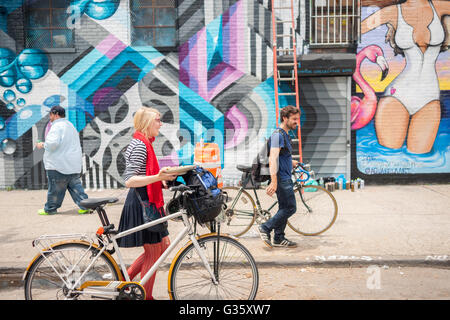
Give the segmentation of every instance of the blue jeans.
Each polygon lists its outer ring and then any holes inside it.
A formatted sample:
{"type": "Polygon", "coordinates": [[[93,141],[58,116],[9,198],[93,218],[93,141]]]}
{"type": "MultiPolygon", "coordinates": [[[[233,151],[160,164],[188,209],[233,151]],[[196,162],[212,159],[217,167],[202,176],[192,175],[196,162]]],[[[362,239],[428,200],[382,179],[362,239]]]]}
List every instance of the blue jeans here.
{"type": "Polygon", "coordinates": [[[276,214],[270,219],[265,223],[261,225],[262,229],[267,232],[274,230],[274,240],[278,242],[284,239],[285,234],[284,232],[287,224],[288,218],[296,212],[296,202],[295,195],[293,187],[293,183],[291,179],[287,179],[278,181],[276,193],[278,201],[278,210],[276,214]]]}
{"type": "Polygon", "coordinates": [[[45,212],[50,213],[55,213],[59,207],[61,207],[63,201],[65,196],[66,190],[68,190],[73,200],[79,208],[85,210],[85,208],[80,205],[80,201],[88,198],[87,194],[85,193],[80,180],[80,174],[72,174],[66,175],[54,170],[47,170],[48,186],[47,202],[44,207],[45,212]]]}

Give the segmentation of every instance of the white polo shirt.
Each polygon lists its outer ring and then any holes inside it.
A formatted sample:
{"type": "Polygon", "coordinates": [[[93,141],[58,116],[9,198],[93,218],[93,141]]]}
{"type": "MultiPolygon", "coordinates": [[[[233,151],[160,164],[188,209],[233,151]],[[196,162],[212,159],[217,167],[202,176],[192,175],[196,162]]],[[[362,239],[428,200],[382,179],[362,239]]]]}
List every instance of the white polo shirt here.
{"type": "Polygon", "coordinates": [[[70,174],[81,173],[82,165],[82,154],[78,131],[75,128],[72,123],[65,118],[61,118],[52,122],[51,128],[46,137],[44,145],[45,150],[43,159],[44,161],[44,166],[46,170],[55,170],[63,174],[70,174]]]}

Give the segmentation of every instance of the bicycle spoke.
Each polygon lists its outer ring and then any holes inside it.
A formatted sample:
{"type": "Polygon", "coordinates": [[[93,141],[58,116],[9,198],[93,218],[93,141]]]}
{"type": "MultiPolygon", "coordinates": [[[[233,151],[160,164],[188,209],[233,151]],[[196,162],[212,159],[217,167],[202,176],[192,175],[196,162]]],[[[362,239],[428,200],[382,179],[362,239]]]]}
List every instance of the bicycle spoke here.
{"type": "Polygon", "coordinates": [[[328,230],[335,221],[337,214],[337,205],[333,196],[327,191],[319,186],[310,185],[306,187],[315,191],[307,192],[304,189],[296,190],[295,193],[297,205],[297,212],[289,218],[288,225],[295,231],[304,235],[318,235],[328,230]]]}
{"type": "Polygon", "coordinates": [[[62,278],[70,285],[77,283],[80,285],[86,281],[111,280],[118,280],[118,276],[110,260],[103,255],[99,256],[95,256],[95,263],[91,264],[91,269],[84,273],[94,257],[89,251],[94,249],[85,244],[67,242],[54,247],[54,251],[49,251],[45,253],[45,258],[42,256],[33,263],[25,280],[25,295],[27,299],[46,299],[71,299],[92,298],[88,295],[84,295],[83,292],[73,291],[68,288],[62,278]],[[52,266],[59,272],[59,276],[52,267],[52,266]],[[84,272],[83,278],[80,278],[84,272]]]}
{"type": "Polygon", "coordinates": [[[243,188],[231,187],[226,187],[222,190],[227,193],[230,199],[227,203],[227,208],[224,212],[225,220],[224,227],[222,231],[223,233],[227,233],[237,237],[242,235],[249,230],[253,223],[255,218],[254,209],[255,207],[253,199],[243,188]]]}
{"type": "MultiPolygon", "coordinates": [[[[217,284],[214,284],[205,268],[201,276],[206,276],[208,283],[199,278],[198,270],[192,270],[192,261],[184,261],[188,253],[180,256],[180,261],[177,261],[172,278],[174,282],[172,290],[175,294],[175,299],[187,299],[192,298],[191,291],[196,291],[195,296],[204,299],[247,299],[253,295],[257,287],[257,274],[256,265],[251,263],[248,256],[245,255],[237,242],[226,237],[221,237],[217,242],[217,236],[211,236],[200,240],[202,251],[206,258],[212,270],[218,271],[217,284]]],[[[190,260],[195,259],[201,265],[201,259],[199,255],[190,255],[190,260]]],[[[194,250],[192,245],[188,250],[194,250]]]]}

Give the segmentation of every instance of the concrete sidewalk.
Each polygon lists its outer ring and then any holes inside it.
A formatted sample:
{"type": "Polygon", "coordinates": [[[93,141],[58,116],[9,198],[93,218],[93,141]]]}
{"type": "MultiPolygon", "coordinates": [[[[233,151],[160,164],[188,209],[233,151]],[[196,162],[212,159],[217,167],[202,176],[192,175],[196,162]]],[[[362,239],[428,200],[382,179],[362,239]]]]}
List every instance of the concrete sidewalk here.
{"type": "MultiPolygon", "coordinates": [[[[254,227],[240,239],[253,255],[260,267],[279,265],[293,266],[310,265],[328,265],[333,266],[346,265],[397,264],[450,266],[450,184],[441,185],[387,186],[366,186],[362,191],[333,191],[339,207],[338,219],[330,230],[321,235],[313,237],[300,236],[287,228],[286,237],[300,244],[296,249],[269,249],[262,243],[254,227]]],[[[39,216],[37,210],[43,208],[46,197],[46,190],[32,191],[0,191],[0,273],[22,273],[37,252],[32,246],[32,240],[45,234],[95,233],[100,224],[97,214],[79,215],[68,193],[59,214],[48,216],[39,216]]],[[[90,198],[115,196],[121,200],[118,204],[107,206],[107,212],[111,223],[118,226],[123,202],[129,190],[123,189],[97,191],[86,190],[90,198]]],[[[137,248],[122,250],[126,264],[131,264],[143,249],[137,248]]],[[[182,223],[170,221],[169,228],[173,238],[181,227],[182,223]]],[[[170,192],[165,191],[165,198],[170,199],[170,192]]],[[[207,229],[200,228],[198,233],[206,233],[207,229]]],[[[172,257],[177,253],[171,252],[172,257]]]]}

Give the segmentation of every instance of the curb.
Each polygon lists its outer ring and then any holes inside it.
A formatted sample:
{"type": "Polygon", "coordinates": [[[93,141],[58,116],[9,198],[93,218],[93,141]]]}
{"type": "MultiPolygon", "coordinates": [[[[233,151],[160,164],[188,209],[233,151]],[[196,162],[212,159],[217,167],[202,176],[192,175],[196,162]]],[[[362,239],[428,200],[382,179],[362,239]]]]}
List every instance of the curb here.
{"type": "Polygon", "coordinates": [[[421,259],[405,259],[401,260],[383,259],[372,261],[341,260],[333,261],[319,261],[277,262],[257,262],[258,267],[264,268],[277,267],[281,267],[294,268],[298,267],[327,268],[361,268],[375,265],[382,267],[416,267],[439,268],[450,268],[450,260],[444,261],[428,261],[421,259]]]}
{"type": "MultiPolygon", "coordinates": [[[[369,256],[365,256],[346,258],[341,258],[347,256],[316,256],[297,261],[256,261],[258,267],[262,268],[281,267],[294,268],[298,267],[329,268],[346,268],[350,267],[359,268],[375,265],[383,267],[416,267],[439,268],[450,268],[450,255],[426,255],[424,256],[415,256],[381,257],[374,258],[369,256]]],[[[0,267],[0,281],[16,280],[21,279],[25,271],[25,268],[4,267],[0,267]]],[[[160,270],[168,270],[170,266],[171,262],[161,264],[160,270]]]]}

